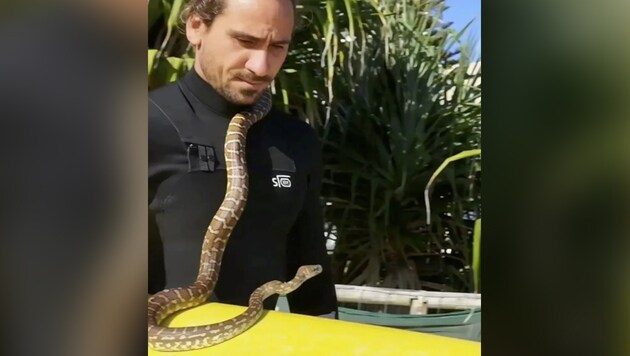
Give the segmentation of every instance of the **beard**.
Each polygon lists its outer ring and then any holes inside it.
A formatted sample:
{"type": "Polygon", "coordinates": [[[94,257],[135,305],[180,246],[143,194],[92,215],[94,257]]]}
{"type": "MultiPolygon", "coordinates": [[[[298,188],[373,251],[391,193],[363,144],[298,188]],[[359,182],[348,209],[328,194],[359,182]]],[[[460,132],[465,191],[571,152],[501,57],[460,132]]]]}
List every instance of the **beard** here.
{"type": "Polygon", "coordinates": [[[241,89],[235,88],[229,85],[230,80],[222,85],[215,88],[225,99],[232,103],[239,105],[252,105],[262,96],[263,92],[252,89],[241,89]]]}
{"type": "Polygon", "coordinates": [[[205,78],[220,95],[230,102],[237,105],[252,105],[257,102],[259,98],[263,95],[263,90],[241,88],[237,88],[234,84],[236,80],[244,80],[252,82],[263,82],[270,83],[273,78],[252,76],[254,75],[245,71],[237,71],[229,72],[228,76],[222,81],[216,70],[212,70],[218,67],[212,63],[201,63],[201,68],[205,78]]]}

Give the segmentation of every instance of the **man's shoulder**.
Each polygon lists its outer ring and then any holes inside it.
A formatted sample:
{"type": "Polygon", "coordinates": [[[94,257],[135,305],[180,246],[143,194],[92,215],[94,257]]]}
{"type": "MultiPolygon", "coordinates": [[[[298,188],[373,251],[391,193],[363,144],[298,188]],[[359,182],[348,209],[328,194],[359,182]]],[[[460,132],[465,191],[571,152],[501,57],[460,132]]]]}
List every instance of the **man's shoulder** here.
{"type": "Polygon", "coordinates": [[[175,96],[181,95],[181,92],[176,81],[175,82],[171,82],[154,89],[153,89],[148,92],[148,96],[149,102],[157,102],[168,101],[177,97],[175,96]]]}
{"type": "Polygon", "coordinates": [[[187,99],[186,99],[178,86],[177,82],[171,82],[157,88],[153,89],[148,92],[148,106],[149,124],[151,125],[157,122],[161,122],[166,121],[171,122],[172,118],[182,117],[188,115],[190,109],[187,99]]]}
{"type": "Polygon", "coordinates": [[[179,133],[171,118],[173,116],[178,116],[178,112],[182,111],[180,98],[177,96],[182,94],[174,81],[170,83],[149,91],[148,94],[148,130],[150,144],[154,144],[168,142],[173,142],[173,144],[179,144],[179,133]]]}

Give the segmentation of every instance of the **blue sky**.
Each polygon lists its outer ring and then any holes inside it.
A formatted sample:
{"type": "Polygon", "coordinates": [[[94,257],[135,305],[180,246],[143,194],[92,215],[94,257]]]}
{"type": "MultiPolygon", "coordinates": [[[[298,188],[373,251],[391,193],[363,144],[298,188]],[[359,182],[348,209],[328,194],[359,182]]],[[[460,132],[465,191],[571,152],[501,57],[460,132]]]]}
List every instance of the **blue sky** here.
{"type": "Polygon", "coordinates": [[[473,19],[473,23],[469,27],[466,34],[463,35],[462,40],[468,40],[471,36],[475,41],[475,56],[480,56],[481,50],[481,0],[446,0],[446,4],[450,7],[444,12],[443,17],[444,21],[449,22],[453,22],[452,29],[461,30],[469,22],[473,19]]]}

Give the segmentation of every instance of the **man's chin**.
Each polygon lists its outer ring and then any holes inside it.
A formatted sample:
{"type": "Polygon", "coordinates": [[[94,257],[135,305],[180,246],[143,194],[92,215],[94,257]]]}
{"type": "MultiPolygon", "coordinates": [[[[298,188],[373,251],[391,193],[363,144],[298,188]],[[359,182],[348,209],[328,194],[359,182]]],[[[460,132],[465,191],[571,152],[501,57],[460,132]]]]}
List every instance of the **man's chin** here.
{"type": "Polygon", "coordinates": [[[255,103],[262,95],[262,91],[248,90],[235,90],[230,92],[226,99],[233,103],[239,105],[251,105],[255,103]]]}

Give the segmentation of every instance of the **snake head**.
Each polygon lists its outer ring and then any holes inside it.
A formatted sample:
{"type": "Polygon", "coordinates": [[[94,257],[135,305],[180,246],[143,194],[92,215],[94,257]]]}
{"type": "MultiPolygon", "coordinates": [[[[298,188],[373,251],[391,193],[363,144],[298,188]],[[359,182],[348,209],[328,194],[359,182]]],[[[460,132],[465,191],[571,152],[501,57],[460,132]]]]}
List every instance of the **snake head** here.
{"type": "Polygon", "coordinates": [[[298,268],[297,275],[303,276],[306,280],[307,279],[311,278],[321,273],[323,269],[321,265],[305,265],[298,268]]]}

